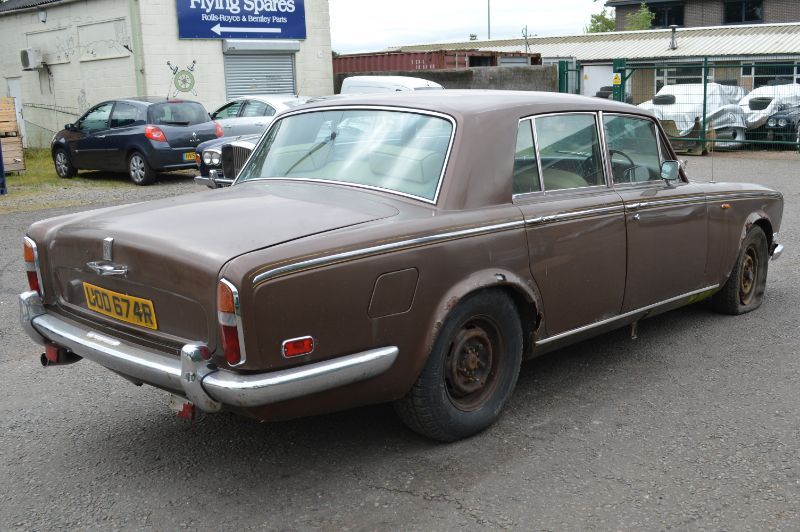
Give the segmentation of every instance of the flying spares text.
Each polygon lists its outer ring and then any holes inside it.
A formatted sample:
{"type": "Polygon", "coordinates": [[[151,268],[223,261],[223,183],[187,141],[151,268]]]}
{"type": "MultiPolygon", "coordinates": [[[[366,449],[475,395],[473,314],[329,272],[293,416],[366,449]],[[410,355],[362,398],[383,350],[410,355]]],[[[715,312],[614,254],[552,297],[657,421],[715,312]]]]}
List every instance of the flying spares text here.
{"type": "Polygon", "coordinates": [[[252,19],[252,15],[257,17],[263,14],[294,13],[296,9],[295,0],[190,0],[189,9],[204,11],[201,20],[229,22],[246,21],[272,22],[283,23],[287,22],[286,18],[277,16],[263,17],[252,19]],[[224,15],[213,14],[212,11],[224,11],[224,15]],[[243,17],[232,17],[229,15],[238,15],[242,13],[243,17]]]}

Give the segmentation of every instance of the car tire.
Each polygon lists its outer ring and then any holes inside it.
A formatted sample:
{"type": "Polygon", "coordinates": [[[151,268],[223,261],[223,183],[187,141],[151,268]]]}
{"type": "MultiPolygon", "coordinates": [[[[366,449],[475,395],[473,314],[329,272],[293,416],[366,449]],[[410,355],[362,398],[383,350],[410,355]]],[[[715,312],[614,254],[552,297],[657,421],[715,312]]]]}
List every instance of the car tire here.
{"type": "Polygon", "coordinates": [[[59,177],[64,178],[71,178],[77,175],[77,169],[72,164],[69,155],[65,149],[61,148],[58,148],[54,150],[52,155],[56,172],[59,177]]]}
{"type": "Polygon", "coordinates": [[[128,176],[137,185],[143,186],[152,184],[155,180],[156,176],[155,171],[151,168],[144,155],[139,152],[132,152],[128,159],[128,176]]]}
{"type": "Polygon", "coordinates": [[[723,288],[712,297],[712,304],[715,311],[726,314],[737,315],[749,312],[759,307],[762,303],[766,285],[769,259],[768,244],[767,238],[763,230],[755,224],[747,233],[733,269],[723,288]]]}
{"type": "Polygon", "coordinates": [[[394,403],[395,410],[408,427],[421,435],[444,442],[454,441],[479,433],[494,423],[510,397],[517,380],[522,359],[523,337],[521,322],[514,303],[506,294],[496,289],[468,295],[451,311],[439,333],[423,370],[410,391],[402,398],[394,403]]]}

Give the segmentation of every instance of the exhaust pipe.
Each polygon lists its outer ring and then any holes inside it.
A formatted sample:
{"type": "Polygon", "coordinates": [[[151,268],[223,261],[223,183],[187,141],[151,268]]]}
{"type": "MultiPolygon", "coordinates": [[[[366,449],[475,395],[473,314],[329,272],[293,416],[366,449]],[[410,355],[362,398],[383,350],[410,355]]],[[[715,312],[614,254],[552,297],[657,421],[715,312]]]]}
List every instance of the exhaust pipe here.
{"type": "Polygon", "coordinates": [[[46,344],[46,352],[41,354],[40,361],[43,367],[46,367],[72,364],[81,360],[82,360],[82,357],[64,348],[51,344],[46,344]]]}

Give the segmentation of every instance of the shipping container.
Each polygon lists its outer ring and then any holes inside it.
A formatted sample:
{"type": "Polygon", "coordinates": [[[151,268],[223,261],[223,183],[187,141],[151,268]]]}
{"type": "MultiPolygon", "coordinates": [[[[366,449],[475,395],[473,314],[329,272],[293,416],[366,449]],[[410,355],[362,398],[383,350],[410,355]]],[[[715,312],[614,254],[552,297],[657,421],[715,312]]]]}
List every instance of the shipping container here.
{"type": "Polygon", "coordinates": [[[480,67],[541,65],[541,55],[536,53],[500,52],[469,50],[438,50],[425,52],[390,52],[363,54],[338,55],[333,58],[333,64],[334,74],[377,72],[417,71],[480,67]]]}

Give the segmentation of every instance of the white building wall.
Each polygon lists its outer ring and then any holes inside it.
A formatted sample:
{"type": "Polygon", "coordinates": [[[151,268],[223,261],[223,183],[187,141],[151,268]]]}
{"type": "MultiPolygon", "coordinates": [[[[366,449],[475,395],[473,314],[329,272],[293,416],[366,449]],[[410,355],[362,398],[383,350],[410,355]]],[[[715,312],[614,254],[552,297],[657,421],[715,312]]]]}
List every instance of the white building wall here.
{"type": "MultiPolygon", "coordinates": [[[[186,98],[196,99],[212,110],[225,102],[224,62],[221,39],[178,39],[177,13],[175,0],[139,0],[139,16],[141,23],[141,40],[144,53],[144,77],[147,93],[152,96],[165,96],[174,94],[171,90],[173,73],[167,65],[167,61],[183,70],[195,61],[194,73],[196,95],[187,93],[186,98]]],[[[300,42],[300,49],[295,58],[296,87],[299,94],[315,96],[333,94],[332,59],[328,0],[305,0],[307,39],[300,42]]]]}
{"type": "Polygon", "coordinates": [[[0,94],[7,94],[8,78],[21,78],[23,109],[28,147],[48,147],[53,134],[63,128],[64,124],[73,121],[90,106],[103,100],[124,96],[136,96],[136,85],[134,63],[131,52],[131,32],[128,0],[81,0],[62,4],[44,6],[47,22],[41,23],[37,9],[0,15],[0,94]],[[20,48],[37,47],[41,49],[48,67],[38,71],[21,71],[20,48]]]}

